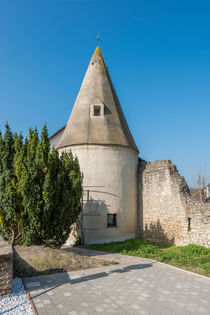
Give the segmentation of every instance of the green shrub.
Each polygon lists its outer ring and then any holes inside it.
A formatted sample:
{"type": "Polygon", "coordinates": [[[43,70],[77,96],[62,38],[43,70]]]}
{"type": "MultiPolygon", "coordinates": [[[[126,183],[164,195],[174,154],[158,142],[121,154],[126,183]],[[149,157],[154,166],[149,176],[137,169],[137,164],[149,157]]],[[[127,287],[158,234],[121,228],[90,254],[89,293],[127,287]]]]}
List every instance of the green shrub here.
{"type": "Polygon", "coordinates": [[[80,201],[82,193],[82,176],[77,158],[74,158],[71,153],[63,153],[60,158],[55,148],[50,151],[50,144],[46,126],[43,127],[40,139],[36,129],[34,130],[30,129],[28,138],[23,139],[22,135],[13,134],[6,123],[6,130],[4,136],[0,135],[0,233],[4,239],[15,244],[27,244],[25,245],[44,244],[54,246],[60,246],[66,241],[70,232],[70,227],[76,220],[81,210],[80,201]]]}

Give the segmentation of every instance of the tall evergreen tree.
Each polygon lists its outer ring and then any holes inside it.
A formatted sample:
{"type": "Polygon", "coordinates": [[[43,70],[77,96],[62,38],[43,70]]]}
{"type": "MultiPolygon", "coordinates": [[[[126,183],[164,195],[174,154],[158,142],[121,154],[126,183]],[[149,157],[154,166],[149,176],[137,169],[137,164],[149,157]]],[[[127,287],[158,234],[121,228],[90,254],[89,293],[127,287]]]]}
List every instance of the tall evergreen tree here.
{"type": "Polygon", "coordinates": [[[45,238],[49,239],[52,244],[58,246],[64,243],[67,239],[70,232],[70,226],[75,222],[81,210],[80,200],[82,193],[82,175],[80,171],[78,160],[73,158],[72,153],[63,153],[59,160],[58,152],[54,149],[53,149],[48,161],[49,162],[48,169],[45,179],[43,194],[45,203],[44,208],[43,233],[49,235],[45,238]]]}
{"type": "Polygon", "coordinates": [[[5,127],[6,130],[3,139],[1,136],[0,143],[0,165],[1,163],[0,170],[1,170],[0,175],[0,225],[2,232],[3,236],[6,240],[13,241],[17,230],[17,218],[16,214],[18,210],[17,207],[16,184],[16,178],[14,172],[14,164],[13,166],[15,151],[14,142],[14,138],[13,134],[10,129],[8,122],[5,127]]]}

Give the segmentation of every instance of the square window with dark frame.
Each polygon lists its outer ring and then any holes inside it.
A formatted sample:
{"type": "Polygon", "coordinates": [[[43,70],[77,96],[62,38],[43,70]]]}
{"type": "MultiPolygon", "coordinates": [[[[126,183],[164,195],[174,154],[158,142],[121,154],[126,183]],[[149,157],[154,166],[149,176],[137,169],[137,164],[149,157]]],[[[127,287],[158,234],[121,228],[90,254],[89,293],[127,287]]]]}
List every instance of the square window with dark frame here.
{"type": "Polygon", "coordinates": [[[116,218],[116,214],[107,214],[107,227],[116,227],[117,225],[116,218]]]}
{"type": "Polygon", "coordinates": [[[94,114],[93,112],[94,116],[100,116],[100,106],[94,106],[94,114]]]}

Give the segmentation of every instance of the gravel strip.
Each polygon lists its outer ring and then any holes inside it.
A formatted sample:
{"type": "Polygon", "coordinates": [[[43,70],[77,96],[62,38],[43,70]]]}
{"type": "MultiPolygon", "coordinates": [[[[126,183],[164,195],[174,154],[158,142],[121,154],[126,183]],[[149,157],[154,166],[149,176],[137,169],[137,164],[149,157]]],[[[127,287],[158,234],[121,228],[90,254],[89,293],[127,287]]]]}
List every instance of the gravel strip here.
{"type": "Polygon", "coordinates": [[[34,315],[28,299],[26,295],[22,281],[20,278],[16,278],[14,279],[13,280],[13,293],[11,294],[0,296],[0,315],[34,315]]]}

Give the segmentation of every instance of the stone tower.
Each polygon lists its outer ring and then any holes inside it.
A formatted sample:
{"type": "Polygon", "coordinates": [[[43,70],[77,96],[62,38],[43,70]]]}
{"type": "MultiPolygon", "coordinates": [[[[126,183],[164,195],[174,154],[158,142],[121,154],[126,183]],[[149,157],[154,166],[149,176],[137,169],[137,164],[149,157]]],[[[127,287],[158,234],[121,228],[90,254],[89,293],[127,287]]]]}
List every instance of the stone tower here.
{"type": "Polygon", "coordinates": [[[78,157],[81,169],[84,175],[83,184],[84,191],[83,200],[82,222],[81,225],[82,235],[86,244],[119,241],[134,237],[137,231],[137,176],[138,150],[135,143],[128,126],[110,77],[100,49],[97,47],[91,59],[81,87],[68,122],[59,142],[58,146],[59,152],[70,150],[78,157]]]}

